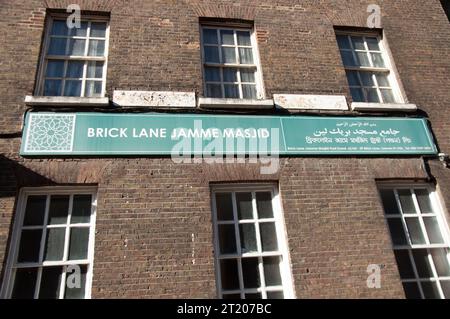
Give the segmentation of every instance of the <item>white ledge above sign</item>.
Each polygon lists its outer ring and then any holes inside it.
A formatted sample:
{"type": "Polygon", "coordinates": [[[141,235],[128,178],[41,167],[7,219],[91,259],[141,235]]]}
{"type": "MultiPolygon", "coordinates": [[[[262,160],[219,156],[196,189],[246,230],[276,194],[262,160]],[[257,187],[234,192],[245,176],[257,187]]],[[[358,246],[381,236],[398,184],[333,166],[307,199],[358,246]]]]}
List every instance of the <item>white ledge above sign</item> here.
{"type": "Polygon", "coordinates": [[[181,92],[159,91],[131,91],[115,90],[113,94],[113,104],[126,107],[141,107],[162,108],[166,107],[175,108],[196,108],[196,101],[195,92],[181,92]]]}
{"type": "Polygon", "coordinates": [[[59,106],[63,107],[72,106],[90,106],[105,107],[109,105],[109,99],[105,97],[106,98],[88,97],[78,97],[56,96],[25,96],[25,104],[31,106],[59,106]]]}
{"type": "Polygon", "coordinates": [[[335,95],[310,95],[288,94],[274,94],[273,96],[275,104],[278,108],[284,109],[299,110],[348,110],[347,102],[345,96],[335,95]]]}
{"type": "Polygon", "coordinates": [[[236,109],[236,108],[241,109],[271,109],[274,107],[274,103],[272,99],[247,99],[225,98],[199,98],[198,106],[201,108],[210,108],[225,109],[229,108],[236,109]]]}
{"type": "Polygon", "coordinates": [[[351,109],[355,111],[395,111],[412,112],[417,110],[417,106],[415,104],[395,103],[377,103],[357,102],[353,102],[351,105],[351,109]]]}

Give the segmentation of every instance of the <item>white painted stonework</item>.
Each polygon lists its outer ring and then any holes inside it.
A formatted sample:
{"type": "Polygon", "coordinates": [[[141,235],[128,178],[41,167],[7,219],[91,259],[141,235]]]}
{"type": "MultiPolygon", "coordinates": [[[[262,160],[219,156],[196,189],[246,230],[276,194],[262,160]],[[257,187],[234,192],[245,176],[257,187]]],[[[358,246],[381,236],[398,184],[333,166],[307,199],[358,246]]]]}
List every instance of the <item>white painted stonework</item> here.
{"type": "Polygon", "coordinates": [[[180,92],[158,91],[114,91],[113,96],[113,103],[120,106],[139,107],[184,107],[195,108],[196,106],[195,92],[180,92]]]}
{"type": "Polygon", "coordinates": [[[397,103],[375,103],[357,102],[353,102],[351,105],[352,110],[357,111],[403,111],[407,112],[408,111],[412,112],[417,110],[417,106],[415,104],[397,103]]]}
{"type": "Polygon", "coordinates": [[[278,108],[290,109],[313,110],[348,110],[347,102],[345,96],[331,95],[308,95],[286,94],[274,94],[273,96],[275,104],[278,108]]]}

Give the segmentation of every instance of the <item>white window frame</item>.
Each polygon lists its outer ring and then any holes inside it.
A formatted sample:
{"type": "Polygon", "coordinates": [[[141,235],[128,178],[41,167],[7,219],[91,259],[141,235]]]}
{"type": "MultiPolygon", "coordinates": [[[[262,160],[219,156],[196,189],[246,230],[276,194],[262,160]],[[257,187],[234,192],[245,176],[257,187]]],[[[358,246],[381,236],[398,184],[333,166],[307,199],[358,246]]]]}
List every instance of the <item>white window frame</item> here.
{"type": "MultiPolygon", "coordinates": [[[[56,56],[48,55],[48,51],[50,43],[50,36],[54,20],[58,20],[67,19],[68,16],[64,14],[50,13],[47,20],[38,72],[38,79],[35,91],[35,96],[44,96],[45,75],[47,67],[47,60],[60,60],[65,61],[64,68],[64,76],[67,69],[67,61],[75,60],[76,61],[91,62],[104,62],[101,82],[102,80],[102,90],[99,98],[105,97],[106,93],[106,89],[107,69],[109,52],[110,32],[110,20],[108,16],[82,15],[81,22],[88,22],[88,30],[85,37],[74,37],[86,39],[85,52],[85,56],[56,56]],[[89,48],[90,30],[90,26],[92,22],[99,22],[106,23],[105,39],[105,47],[104,56],[87,56],[89,48]]],[[[81,80],[82,82],[80,98],[93,98],[85,96],[85,89],[86,81],[93,80],[99,81],[99,78],[92,79],[87,77],[87,63],[85,63],[83,69],[83,74],[81,80]]],[[[45,96],[49,97],[74,98],[71,96],[64,96],[64,86],[65,80],[62,80],[61,95],[57,96],[45,96]]],[[[66,50],[68,45],[70,41],[66,41],[66,50]]]]}
{"type": "Polygon", "coordinates": [[[412,217],[419,218],[419,222],[421,230],[425,238],[426,244],[421,244],[395,245],[392,241],[392,246],[393,250],[407,250],[414,274],[414,279],[401,279],[402,283],[417,283],[421,298],[425,298],[420,282],[435,282],[441,298],[445,299],[440,283],[441,280],[450,280],[450,276],[444,277],[438,275],[430,250],[434,248],[443,248],[448,249],[447,260],[450,266],[450,231],[445,207],[443,205],[440,197],[435,187],[428,183],[409,182],[401,183],[391,183],[387,182],[378,184],[378,190],[393,190],[395,195],[396,202],[400,214],[385,214],[386,225],[389,218],[401,219],[404,234],[408,242],[410,241],[405,218],[412,217]],[[431,204],[434,213],[423,215],[419,213],[413,214],[404,214],[402,208],[398,194],[398,190],[410,190],[416,212],[421,212],[417,198],[414,189],[425,189],[428,191],[431,204]],[[412,254],[413,249],[427,249],[429,263],[432,269],[433,277],[427,278],[420,278],[412,254]],[[428,234],[422,217],[436,217],[438,224],[444,243],[440,244],[430,244],[428,234]]]}
{"type": "MultiPolygon", "coordinates": [[[[383,60],[385,64],[385,68],[378,67],[356,66],[345,66],[342,59],[342,63],[346,71],[369,72],[381,73],[386,74],[394,97],[394,102],[384,102],[380,89],[381,88],[386,88],[378,85],[378,81],[375,76],[372,76],[379,99],[379,102],[369,102],[363,86],[357,86],[363,89],[363,93],[366,101],[355,101],[353,102],[362,103],[387,104],[406,104],[406,99],[401,89],[395,66],[392,60],[384,35],[380,35],[379,33],[369,32],[344,31],[336,30],[336,35],[345,36],[355,36],[364,38],[365,52],[370,52],[365,39],[367,37],[377,38],[383,60]]],[[[351,40],[349,40],[354,61],[358,61],[353,44],[351,40]]],[[[373,66],[372,56],[368,54],[368,58],[373,66]]],[[[363,85],[362,80],[358,72],[358,78],[361,85],[363,85]]],[[[339,53],[341,49],[338,45],[339,53]]],[[[348,82],[349,88],[352,87],[348,82]]]]}
{"type": "MultiPolygon", "coordinates": [[[[204,96],[208,98],[214,98],[212,97],[206,96],[207,90],[207,86],[205,72],[205,67],[233,68],[237,68],[237,82],[234,83],[239,85],[239,98],[233,98],[236,99],[242,99],[243,95],[241,85],[240,68],[255,69],[256,98],[258,101],[266,98],[263,80],[259,51],[257,43],[256,32],[254,27],[249,25],[247,26],[230,26],[229,24],[213,23],[200,23],[200,34],[201,56],[204,96]],[[220,41],[219,30],[230,30],[235,31],[234,33],[236,48],[236,55],[237,63],[210,63],[205,61],[203,33],[203,29],[216,29],[218,33],[218,41],[220,41]],[[236,35],[236,31],[245,31],[250,32],[250,35],[254,64],[239,64],[239,58],[238,47],[236,35]]],[[[221,85],[223,98],[225,98],[224,85],[223,76],[221,71],[221,85]]],[[[221,44],[218,42],[219,52],[219,58],[222,62],[222,55],[221,44]]]]}
{"type": "MultiPolygon", "coordinates": [[[[4,279],[0,296],[4,299],[11,298],[14,285],[15,275],[14,269],[19,268],[29,268],[27,267],[39,268],[37,274],[34,298],[38,298],[42,271],[42,266],[55,266],[86,265],[87,268],[85,286],[85,294],[84,299],[91,299],[91,294],[94,258],[95,231],[96,223],[97,199],[97,189],[94,187],[27,187],[20,190],[17,204],[16,215],[13,224],[13,228],[10,246],[4,279]],[[38,195],[47,196],[44,221],[48,218],[50,196],[55,195],[70,195],[69,208],[69,214],[71,213],[73,200],[73,195],[92,195],[92,209],[89,223],[81,223],[76,225],[82,227],[89,227],[89,239],[87,256],[87,260],[67,260],[69,241],[67,228],[69,228],[70,215],[68,215],[65,234],[64,261],[42,261],[46,235],[48,227],[44,227],[40,245],[40,260],[35,263],[23,263],[21,267],[17,267],[16,262],[18,257],[20,240],[23,222],[24,221],[27,198],[31,195],[38,195]]],[[[62,272],[60,287],[64,285],[66,281],[66,271],[62,272]]],[[[59,299],[63,298],[64,289],[60,289],[59,299]]]]}
{"type": "Polygon", "coordinates": [[[215,264],[216,270],[216,285],[218,298],[223,298],[220,263],[220,259],[240,259],[246,257],[258,257],[259,261],[259,270],[261,281],[261,288],[248,289],[244,287],[242,269],[241,263],[238,263],[238,270],[240,290],[227,291],[227,294],[240,294],[243,300],[245,293],[261,293],[263,299],[267,299],[267,291],[265,285],[262,261],[262,257],[266,257],[277,256],[281,257],[280,270],[282,285],[272,288],[277,291],[282,290],[284,294],[284,299],[291,299],[295,298],[295,292],[293,286],[293,279],[290,264],[290,259],[287,240],[286,230],[282,211],[281,200],[278,190],[278,185],[272,184],[220,184],[211,186],[211,196],[214,231],[215,264]],[[255,224],[257,246],[261,252],[242,253],[241,250],[237,211],[235,192],[252,192],[252,201],[253,215],[256,211],[256,203],[255,192],[270,192],[272,195],[272,205],[274,217],[267,219],[255,219],[255,214],[253,219],[244,221],[255,224]],[[216,203],[216,198],[215,193],[231,192],[233,205],[233,221],[222,221],[221,224],[234,224],[237,254],[231,254],[224,255],[220,254],[218,234],[218,228],[219,222],[217,218],[216,203]],[[259,234],[259,222],[275,222],[277,238],[278,252],[272,252],[264,253],[261,249],[261,240],[259,234]]]}

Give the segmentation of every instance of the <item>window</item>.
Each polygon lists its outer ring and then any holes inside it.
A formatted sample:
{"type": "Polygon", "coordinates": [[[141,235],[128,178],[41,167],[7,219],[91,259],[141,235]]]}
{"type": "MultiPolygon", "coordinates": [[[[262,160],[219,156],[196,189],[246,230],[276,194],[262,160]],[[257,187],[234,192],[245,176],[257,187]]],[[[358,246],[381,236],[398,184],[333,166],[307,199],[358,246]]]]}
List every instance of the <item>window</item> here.
{"type": "Polygon", "coordinates": [[[65,18],[51,18],[49,21],[44,46],[45,50],[44,59],[41,63],[42,67],[40,76],[39,95],[48,96],[93,97],[103,97],[105,93],[108,41],[108,34],[109,30],[107,21],[99,19],[82,20],[79,28],[69,28],[65,18]]]}
{"type": "Polygon", "coordinates": [[[388,186],[379,188],[392,240],[394,252],[405,293],[407,298],[421,298],[425,299],[438,298],[450,298],[450,243],[448,233],[448,229],[434,190],[427,185],[392,187],[388,186]]]}
{"type": "Polygon", "coordinates": [[[270,186],[232,187],[225,186],[213,188],[212,200],[215,229],[215,238],[217,277],[219,297],[225,299],[278,299],[289,298],[293,297],[288,259],[279,199],[275,187],[270,186]]]}
{"type": "Polygon", "coordinates": [[[12,244],[2,296],[9,298],[15,298],[24,299],[33,298],[56,299],[60,298],[73,299],[89,298],[92,269],[95,214],[95,194],[93,190],[58,190],[53,188],[46,191],[29,189],[23,191],[19,204],[16,222],[12,240],[12,244]]]}
{"type": "Polygon", "coordinates": [[[378,36],[372,35],[361,35],[337,33],[337,40],[348,81],[352,97],[354,102],[387,103],[403,103],[393,71],[389,59],[383,46],[383,42],[378,36]]]}
{"type": "Polygon", "coordinates": [[[209,26],[202,26],[202,35],[203,69],[205,88],[205,96],[215,98],[229,98],[252,99],[263,98],[261,74],[256,51],[256,40],[252,30],[243,28],[221,28],[209,26]]]}

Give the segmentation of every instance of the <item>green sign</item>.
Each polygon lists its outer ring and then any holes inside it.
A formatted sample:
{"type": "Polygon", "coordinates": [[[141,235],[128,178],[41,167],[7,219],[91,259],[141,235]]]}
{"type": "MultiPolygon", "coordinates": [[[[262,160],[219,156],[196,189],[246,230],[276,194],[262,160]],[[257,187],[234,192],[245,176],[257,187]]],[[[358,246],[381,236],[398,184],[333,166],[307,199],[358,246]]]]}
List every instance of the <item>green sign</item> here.
{"type": "Polygon", "coordinates": [[[21,154],[25,156],[52,155],[169,155],[182,156],[201,155],[206,156],[267,154],[292,155],[306,155],[411,154],[436,154],[437,150],[429,130],[425,119],[391,118],[379,118],[284,116],[208,115],[190,114],[167,114],[151,113],[139,114],[83,113],[64,113],[30,112],[26,118],[21,154]]]}

